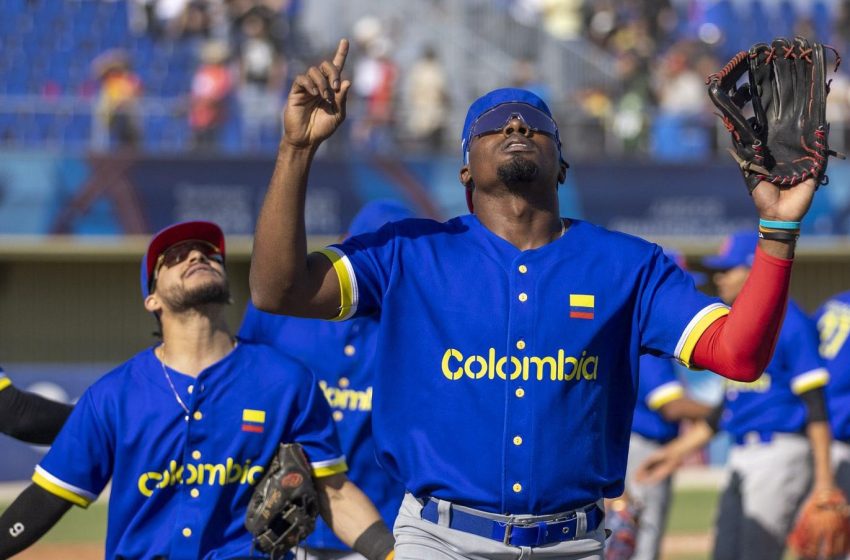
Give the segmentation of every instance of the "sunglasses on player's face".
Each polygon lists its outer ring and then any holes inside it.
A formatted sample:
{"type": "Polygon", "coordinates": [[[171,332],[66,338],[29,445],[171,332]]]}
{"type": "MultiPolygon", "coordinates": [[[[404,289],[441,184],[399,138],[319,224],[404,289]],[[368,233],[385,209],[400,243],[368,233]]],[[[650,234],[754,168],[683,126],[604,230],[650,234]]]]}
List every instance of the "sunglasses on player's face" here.
{"type": "Polygon", "coordinates": [[[205,241],[195,240],[190,240],[171,246],[159,255],[155,264],[153,277],[151,284],[155,283],[157,277],[160,270],[163,266],[170,268],[175,266],[186,260],[193,251],[197,251],[204,255],[208,260],[223,264],[224,258],[219,249],[214,245],[205,241]]]}
{"type": "Polygon", "coordinates": [[[497,106],[482,114],[472,125],[470,129],[470,138],[488,134],[501,132],[509,121],[515,118],[520,119],[532,132],[543,134],[555,138],[557,134],[557,126],[553,119],[538,109],[524,103],[507,103],[497,106]]]}

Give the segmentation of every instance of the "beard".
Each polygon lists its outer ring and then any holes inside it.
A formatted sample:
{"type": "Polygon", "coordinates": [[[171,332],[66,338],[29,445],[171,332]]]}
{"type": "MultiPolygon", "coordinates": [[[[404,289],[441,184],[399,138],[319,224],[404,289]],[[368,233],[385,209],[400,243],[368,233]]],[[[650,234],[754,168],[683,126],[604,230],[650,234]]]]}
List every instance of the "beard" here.
{"type": "Polygon", "coordinates": [[[500,181],[505,184],[509,191],[513,193],[520,193],[525,191],[521,187],[526,184],[533,182],[537,178],[539,171],[537,164],[521,156],[514,156],[510,161],[501,165],[497,169],[497,176],[500,181]]]}
{"type": "Polygon", "coordinates": [[[163,295],[165,301],[174,312],[181,313],[211,304],[220,304],[222,305],[231,303],[231,297],[228,282],[226,280],[219,282],[212,282],[202,285],[190,290],[187,290],[181,287],[177,287],[169,293],[163,295]]]}

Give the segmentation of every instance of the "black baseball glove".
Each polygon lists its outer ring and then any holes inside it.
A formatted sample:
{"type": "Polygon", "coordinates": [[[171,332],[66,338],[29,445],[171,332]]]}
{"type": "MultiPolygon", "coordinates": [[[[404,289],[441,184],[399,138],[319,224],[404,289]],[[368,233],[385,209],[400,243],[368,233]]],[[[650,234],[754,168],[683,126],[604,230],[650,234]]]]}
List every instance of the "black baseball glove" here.
{"type": "Polygon", "coordinates": [[[718,114],[731,134],[734,148],[730,152],[740,166],[750,193],[763,180],[782,186],[793,186],[812,177],[819,184],[827,184],[828,178],[825,174],[829,155],[844,157],[828,148],[829,125],[824,118],[829,84],[826,80],[825,48],[833,51],[836,59],[834,71],[838,68],[840,57],[833,48],[798,37],[791,41],[779,37],[770,44],[760,43],[734,57],[718,72],[710,75],[707,80],[709,96],[719,110],[718,114]],[[744,110],[751,102],[753,117],[746,118],[744,110]],[[737,82],[747,73],[748,80],[738,88],[737,82]]]}
{"type": "Polygon", "coordinates": [[[316,517],[319,511],[317,493],[313,484],[310,466],[300,444],[281,444],[276,455],[262,478],[256,486],[247,509],[245,526],[253,534],[256,547],[274,557],[282,554],[294,547],[314,530],[316,517]]]}

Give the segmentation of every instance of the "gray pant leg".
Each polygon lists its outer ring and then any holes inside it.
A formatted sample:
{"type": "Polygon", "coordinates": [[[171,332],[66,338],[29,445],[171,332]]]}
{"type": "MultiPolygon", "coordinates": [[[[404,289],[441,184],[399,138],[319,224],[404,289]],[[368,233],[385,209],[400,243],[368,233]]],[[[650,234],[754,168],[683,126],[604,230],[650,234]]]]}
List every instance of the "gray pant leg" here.
{"type": "Polygon", "coordinates": [[[837,486],[844,492],[845,496],[850,497],[850,444],[842,441],[833,441],[831,451],[832,464],[835,475],[835,481],[837,486]]]}
{"type": "Polygon", "coordinates": [[[533,548],[508,546],[493,540],[469,534],[420,519],[421,504],[409,494],[404,498],[394,526],[394,534],[396,539],[395,554],[396,560],[593,560],[603,560],[604,530],[600,528],[582,539],[533,548]]]}
{"type": "Polygon", "coordinates": [[[299,547],[294,550],[294,560],[366,560],[366,558],[358,553],[348,550],[309,548],[303,548],[299,547]]]}
{"type": "Polygon", "coordinates": [[[727,470],[727,480],[720,495],[716,515],[712,560],[737,560],[742,529],[743,511],[741,491],[741,480],[738,473],[727,470]]]}
{"type": "Polygon", "coordinates": [[[733,448],[729,458],[730,486],[724,491],[718,511],[717,531],[715,537],[715,560],[781,560],[785,547],[785,541],[790,531],[798,508],[810,488],[812,471],[809,441],[801,435],[777,434],[770,443],[753,443],[733,448]]]}
{"type": "Polygon", "coordinates": [[[660,553],[661,544],[666,528],[672,485],[672,479],[668,478],[660,483],[651,485],[641,484],[634,481],[634,473],[642,462],[653,452],[662,446],[659,443],[634,433],[631,434],[626,479],[626,490],[640,510],[635,552],[631,560],[658,560],[660,553]]]}

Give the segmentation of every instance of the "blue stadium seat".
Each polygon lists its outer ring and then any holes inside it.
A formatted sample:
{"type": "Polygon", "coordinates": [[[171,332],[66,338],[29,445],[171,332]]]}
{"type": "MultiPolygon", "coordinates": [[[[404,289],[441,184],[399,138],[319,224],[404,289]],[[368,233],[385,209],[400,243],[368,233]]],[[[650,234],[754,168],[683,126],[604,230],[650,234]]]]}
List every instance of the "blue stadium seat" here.
{"type": "Polygon", "coordinates": [[[828,44],[832,42],[831,33],[832,14],[826,2],[820,1],[815,1],[811,7],[811,17],[816,33],[815,39],[820,42],[828,44]]]}

